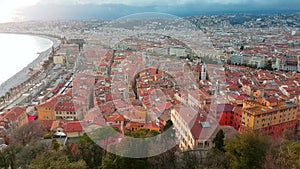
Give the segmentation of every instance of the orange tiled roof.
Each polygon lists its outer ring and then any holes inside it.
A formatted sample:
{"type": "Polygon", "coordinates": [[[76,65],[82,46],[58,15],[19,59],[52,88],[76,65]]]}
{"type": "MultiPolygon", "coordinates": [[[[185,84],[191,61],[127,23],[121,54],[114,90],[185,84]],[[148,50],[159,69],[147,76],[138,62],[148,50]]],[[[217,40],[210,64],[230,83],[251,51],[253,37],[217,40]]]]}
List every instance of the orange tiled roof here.
{"type": "Polygon", "coordinates": [[[26,109],[21,107],[15,107],[11,109],[6,111],[2,116],[4,117],[2,118],[8,119],[13,121],[18,119],[19,116],[26,112],[26,109]]]}

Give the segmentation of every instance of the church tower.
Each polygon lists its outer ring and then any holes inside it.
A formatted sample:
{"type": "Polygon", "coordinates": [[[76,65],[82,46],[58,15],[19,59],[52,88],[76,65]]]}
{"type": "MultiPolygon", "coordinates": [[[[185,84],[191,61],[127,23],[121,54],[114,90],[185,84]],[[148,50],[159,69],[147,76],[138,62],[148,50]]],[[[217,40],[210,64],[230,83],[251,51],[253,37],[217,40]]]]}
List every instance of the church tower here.
{"type": "Polygon", "coordinates": [[[203,63],[201,69],[201,80],[206,80],[206,74],[207,76],[206,70],[207,72],[206,65],[207,64],[203,63]]]}

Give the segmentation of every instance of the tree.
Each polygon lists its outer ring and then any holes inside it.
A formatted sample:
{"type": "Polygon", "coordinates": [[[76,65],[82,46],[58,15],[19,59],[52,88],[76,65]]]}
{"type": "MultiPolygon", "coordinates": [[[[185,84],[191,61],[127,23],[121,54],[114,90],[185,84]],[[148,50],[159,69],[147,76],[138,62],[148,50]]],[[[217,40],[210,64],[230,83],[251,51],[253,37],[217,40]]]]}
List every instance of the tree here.
{"type": "Polygon", "coordinates": [[[300,133],[299,128],[299,124],[298,122],[294,128],[290,128],[283,131],[282,136],[284,139],[289,140],[300,140],[300,133]]]}
{"type": "Polygon", "coordinates": [[[171,127],[172,127],[173,123],[171,120],[169,120],[167,121],[165,126],[163,126],[163,131],[165,131],[171,127]]]}
{"type": "Polygon", "coordinates": [[[20,151],[20,147],[18,146],[12,145],[8,145],[10,146],[5,147],[2,149],[0,149],[0,167],[6,169],[13,169],[17,168],[16,161],[15,163],[16,159],[16,154],[20,151]]]}
{"type": "Polygon", "coordinates": [[[223,130],[221,129],[216,135],[216,136],[213,140],[214,145],[215,143],[214,148],[221,151],[225,151],[224,148],[224,140],[225,136],[223,130]]]}
{"type": "Polygon", "coordinates": [[[225,152],[223,151],[221,151],[215,148],[211,149],[207,152],[206,157],[204,161],[204,166],[205,166],[210,169],[228,169],[229,167],[229,160],[225,154],[225,152]]]}
{"type": "Polygon", "coordinates": [[[42,127],[41,126],[38,121],[33,121],[26,124],[24,125],[19,128],[15,129],[11,134],[10,138],[12,143],[15,144],[23,145],[24,146],[33,141],[40,140],[38,139],[42,138],[44,131],[42,127]]]}
{"type": "Polygon", "coordinates": [[[267,137],[252,132],[248,132],[246,133],[240,134],[235,136],[235,138],[226,140],[225,144],[225,148],[226,154],[229,158],[230,162],[230,168],[233,169],[261,169],[265,156],[267,150],[269,146],[269,141],[267,137]]]}
{"type": "Polygon", "coordinates": [[[286,141],[286,142],[282,144],[278,151],[275,161],[276,166],[279,168],[283,168],[296,169],[300,168],[300,142],[298,141],[286,141]]]}
{"type": "Polygon", "coordinates": [[[20,151],[16,154],[16,163],[18,167],[23,168],[27,168],[28,166],[31,162],[34,159],[40,154],[43,152],[48,151],[51,147],[50,143],[45,143],[37,142],[33,144],[29,144],[27,145],[22,147],[20,151]]]}
{"type": "Polygon", "coordinates": [[[52,148],[56,151],[58,151],[60,147],[60,146],[59,142],[55,139],[53,139],[52,142],[52,148]]]}
{"type": "Polygon", "coordinates": [[[272,66],[272,62],[273,61],[269,60],[266,62],[265,69],[269,70],[273,70],[272,66]]]}
{"type": "Polygon", "coordinates": [[[82,135],[84,136],[79,137],[79,149],[81,158],[85,161],[89,169],[95,169],[99,168],[102,164],[102,162],[103,154],[105,153],[103,149],[92,140],[91,139],[87,134],[82,135]]]}
{"type": "Polygon", "coordinates": [[[149,157],[147,160],[149,165],[148,168],[151,169],[172,169],[179,168],[177,161],[178,155],[177,157],[176,151],[177,153],[178,149],[179,148],[175,147],[163,153],[152,157],[149,157]]]}
{"type": "Polygon", "coordinates": [[[192,151],[186,151],[181,154],[180,163],[178,164],[181,164],[180,168],[185,169],[197,169],[200,165],[202,162],[201,158],[194,152],[192,151]]]}
{"type": "Polygon", "coordinates": [[[83,169],[87,168],[86,163],[82,160],[75,162],[70,162],[67,155],[65,153],[58,151],[47,151],[38,156],[30,163],[29,168],[30,169],[40,169],[44,168],[59,169],[83,169]]]}
{"type": "Polygon", "coordinates": [[[135,169],[146,169],[148,165],[147,162],[147,158],[140,158],[142,159],[134,158],[122,157],[111,153],[107,153],[103,158],[102,167],[102,169],[128,169],[126,168],[135,169]]]}

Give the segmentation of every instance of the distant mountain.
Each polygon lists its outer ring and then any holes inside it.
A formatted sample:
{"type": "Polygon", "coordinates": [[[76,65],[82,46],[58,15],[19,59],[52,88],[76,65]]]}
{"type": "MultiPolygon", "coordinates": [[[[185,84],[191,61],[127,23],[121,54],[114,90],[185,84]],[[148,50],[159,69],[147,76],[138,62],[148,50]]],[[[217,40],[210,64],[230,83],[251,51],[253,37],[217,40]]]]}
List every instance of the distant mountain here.
{"type": "Polygon", "coordinates": [[[269,14],[276,13],[292,13],[300,11],[300,0],[298,5],[289,5],[286,3],[283,5],[278,4],[274,6],[265,4],[265,5],[250,4],[246,5],[236,4],[217,4],[213,5],[206,3],[200,3],[180,5],[160,6],[158,5],[154,6],[133,6],[118,4],[104,4],[100,5],[92,4],[61,5],[55,4],[39,4],[34,6],[21,9],[20,14],[26,18],[26,20],[44,20],[67,19],[113,19],[132,14],[136,13],[149,12],[158,12],[167,13],[182,17],[186,16],[197,15],[209,15],[213,14],[234,13],[250,13],[254,14],[265,13],[269,14]]]}

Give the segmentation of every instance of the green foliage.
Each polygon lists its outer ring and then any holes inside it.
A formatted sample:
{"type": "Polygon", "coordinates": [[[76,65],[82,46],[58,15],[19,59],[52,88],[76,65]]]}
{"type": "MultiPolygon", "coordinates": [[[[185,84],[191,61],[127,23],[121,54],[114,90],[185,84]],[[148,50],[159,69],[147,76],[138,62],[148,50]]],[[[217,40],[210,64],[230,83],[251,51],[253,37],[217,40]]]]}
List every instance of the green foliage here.
{"type": "Polygon", "coordinates": [[[273,70],[272,65],[272,61],[270,60],[269,59],[266,63],[264,68],[267,70],[273,70]]]}
{"type": "Polygon", "coordinates": [[[164,127],[163,125],[163,129],[162,127],[163,131],[169,130],[168,129],[173,126],[173,122],[170,120],[169,119],[164,127]]]}
{"type": "Polygon", "coordinates": [[[21,148],[18,146],[11,145],[13,146],[8,146],[4,148],[1,150],[0,151],[0,167],[6,169],[13,169],[17,168],[17,166],[15,162],[16,160],[16,155],[20,150],[21,148]]]}
{"type": "Polygon", "coordinates": [[[178,157],[176,153],[177,152],[179,151],[176,146],[175,148],[168,150],[168,151],[158,155],[151,157],[150,157],[147,159],[148,163],[148,167],[146,168],[153,169],[170,169],[181,168],[178,165],[178,160],[177,162],[178,157]]]}
{"type": "Polygon", "coordinates": [[[129,130],[125,131],[125,135],[128,136],[129,136],[137,138],[147,138],[155,136],[159,134],[160,133],[156,131],[143,128],[140,129],[135,131],[131,131],[129,130]]]}
{"type": "Polygon", "coordinates": [[[186,169],[197,169],[200,165],[202,162],[202,157],[201,159],[200,155],[193,151],[185,151],[187,152],[183,152],[181,158],[181,167],[179,168],[186,169]]]}
{"type": "Polygon", "coordinates": [[[45,143],[44,143],[36,142],[38,143],[30,144],[29,144],[23,147],[21,147],[21,149],[16,155],[16,163],[18,167],[25,168],[30,164],[32,160],[36,158],[36,156],[42,153],[47,151],[51,148],[49,144],[45,143]]]}
{"type": "Polygon", "coordinates": [[[267,137],[255,133],[250,132],[237,135],[232,139],[226,140],[225,144],[225,148],[226,154],[229,157],[230,161],[230,168],[233,169],[261,169],[263,164],[266,152],[269,146],[269,141],[267,137]]]}
{"type": "Polygon", "coordinates": [[[147,158],[139,159],[130,158],[118,156],[111,153],[108,153],[104,156],[102,164],[102,169],[128,169],[126,168],[135,169],[146,169],[148,165],[147,162],[147,158]]]}
{"type": "Polygon", "coordinates": [[[88,135],[84,134],[83,136],[79,137],[79,146],[80,154],[81,158],[85,161],[89,169],[96,169],[100,167],[102,163],[102,159],[104,152],[104,150],[92,140],[91,139],[88,135]]]}
{"type": "Polygon", "coordinates": [[[225,154],[225,152],[214,148],[214,149],[209,150],[207,154],[204,162],[204,166],[207,166],[207,168],[212,169],[225,169],[229,168],[229,160],[225,154]]]}
{"type": "Polygon", "coordinates": [[[52,142],[52,148],[57,151],[59,150],[60,146],[59,142],[55,139],[53,139],[52,142]]]}
{"type": "Polygon", "coordinates": [[[225,151],[224,148],[224,140],[225,136],[223,130],[220,130],[216,135],[216,136],[213,140],[214,145],[215,143],[214,148],[221,151],[225,151]]]}
{"type": "Polygon", "coordinates": [[[44,169],[48,168],[55,169],[83,169],[87,168],[86,164],[83,160],[75,162],[70,162],[67,155],[66,154],[59,151],[48,151],[39,155],[30,163],[29,168],[30,169],[44,169]]]}

